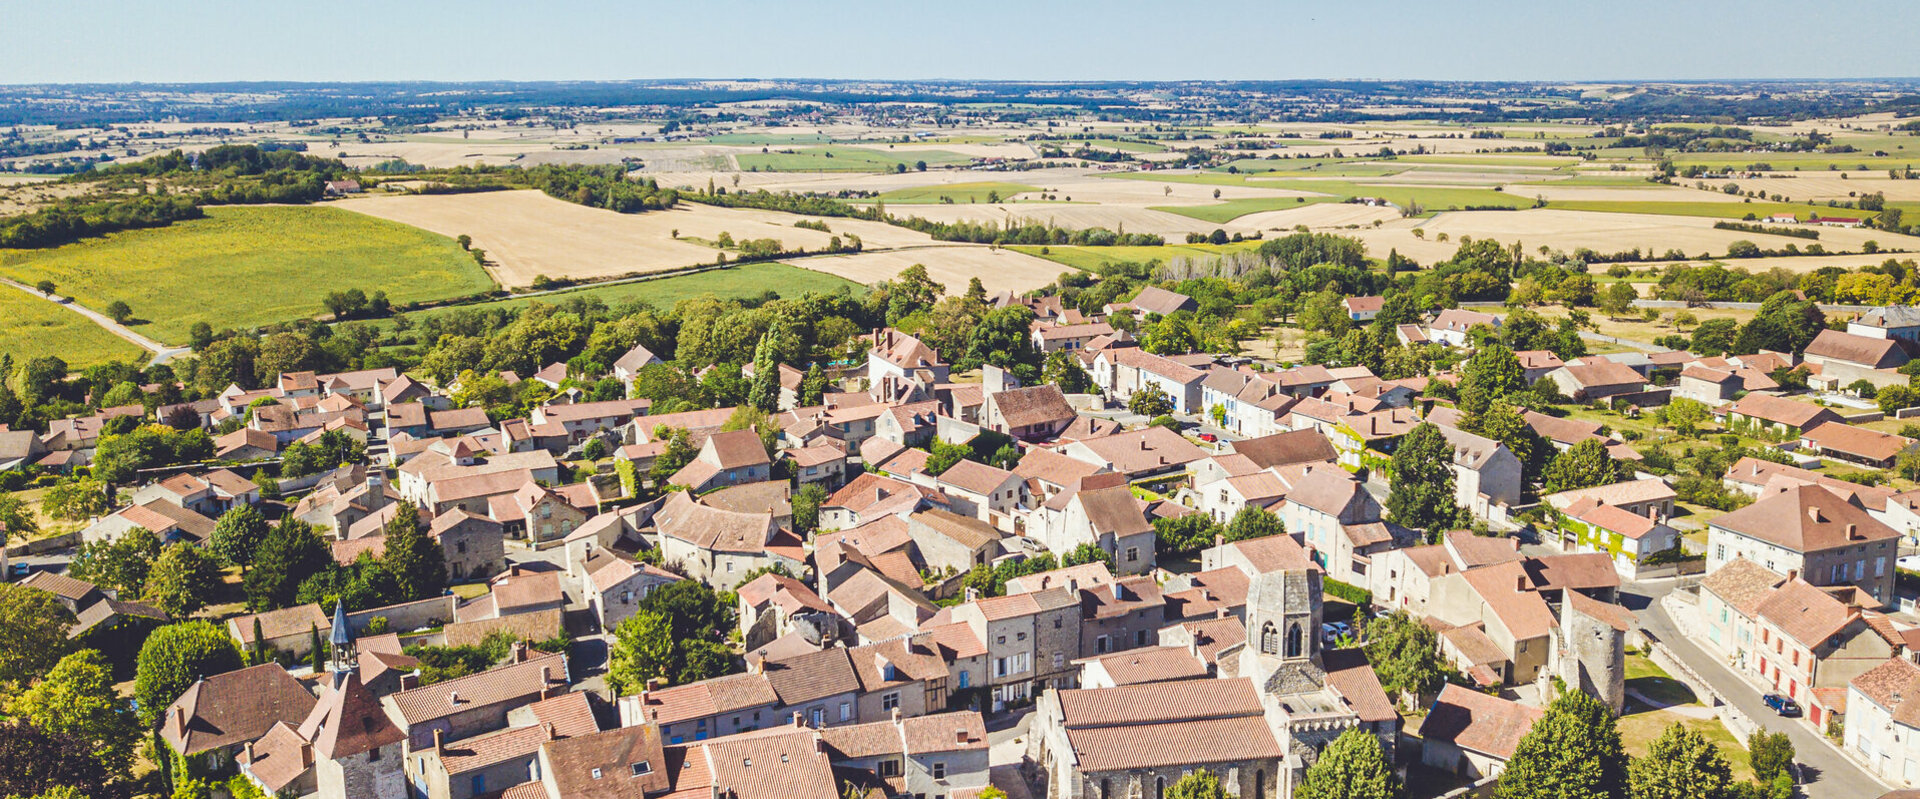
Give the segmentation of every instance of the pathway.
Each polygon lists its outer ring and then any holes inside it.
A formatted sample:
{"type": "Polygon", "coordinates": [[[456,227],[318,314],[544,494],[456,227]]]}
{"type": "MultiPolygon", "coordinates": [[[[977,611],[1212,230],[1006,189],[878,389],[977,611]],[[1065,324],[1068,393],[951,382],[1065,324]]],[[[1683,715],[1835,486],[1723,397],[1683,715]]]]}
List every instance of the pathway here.
{"type": "Polygon", "coordinates": [[[180,347],[169,347],[144,336],[117,322],[105,315],[74,302],[68,297],[63,302],[61,297],[45,295],[32,287],[10,279],[0,278],[0,281],[32,296],[58,305],[83,316],[115,335],[152,353],[151,364],[161,364],[190,352],[190,348],[180,347]]]}

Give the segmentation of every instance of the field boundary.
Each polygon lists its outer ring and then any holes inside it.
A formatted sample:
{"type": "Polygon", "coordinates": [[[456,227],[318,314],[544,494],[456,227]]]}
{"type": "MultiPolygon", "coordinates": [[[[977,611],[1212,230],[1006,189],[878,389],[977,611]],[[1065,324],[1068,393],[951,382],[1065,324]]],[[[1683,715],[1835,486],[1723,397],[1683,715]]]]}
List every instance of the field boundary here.
{"type": "Polygon", "coordinates": [[[62,303],[53,297],[41,294],[37,289],[8,278],[0,277],[0,281],[36,298],[67,309],[88,319],[101,328],[151,353],[152,357],[150,364],[161,364],[190,351],[190,348],[168,347],[154,340],[139,334],[98,312],[79,304],[71,298],[62,303]]]}

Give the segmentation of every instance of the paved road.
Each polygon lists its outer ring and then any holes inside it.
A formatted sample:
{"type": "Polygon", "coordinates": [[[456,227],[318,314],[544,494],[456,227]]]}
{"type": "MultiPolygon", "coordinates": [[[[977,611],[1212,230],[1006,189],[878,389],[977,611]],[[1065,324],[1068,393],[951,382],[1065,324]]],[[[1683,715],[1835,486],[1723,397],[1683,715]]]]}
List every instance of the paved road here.
{"type": "Polygon", "coordinates": [[[137,333],[107,316],[71,301],[61,302],[57,296],[51,297],[43,294],[33,287],[2,277],[0,281],[34,297],[47,301],[81,315],[115,335],[153,353],[151,364],[166,363],[174,358],[191,352],[189,348],[169,347],[137,333]]]}
{"type": "MultiPolygon", "coordinates": [[[[1797,761],[1802,765],[1805,796],[1815,798],[1873,799],[1885,793],[1890,789],[1832,747],[1805,721],[1780,719],[1762,704],[1761,692],[1726,666],[1721,658],[1703,649],[1679,631],[1658,599],[1672,590],[1672,580],[1652,584],[1629,584],[1623,588],[1627,605],[1634,608],[1641,625],[1741,711],[1774,731],[1785,730],[1794,744],[1797,761]]],[[[1729,752],[1729,757],[1743,757],[1745,752],[1729,752]]]]}

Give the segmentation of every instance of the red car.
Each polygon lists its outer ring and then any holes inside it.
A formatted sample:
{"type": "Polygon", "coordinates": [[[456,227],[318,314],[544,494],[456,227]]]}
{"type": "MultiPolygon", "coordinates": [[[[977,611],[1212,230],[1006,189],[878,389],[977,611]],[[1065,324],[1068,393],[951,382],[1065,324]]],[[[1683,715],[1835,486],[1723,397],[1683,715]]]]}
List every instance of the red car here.
{"type": "Polygon", "coordinates": [[[1212,443],[1217,442],[1217,437],[1211,433],[1202,432],[1198,436],[1199,439],[1205,442],[1212,443]]]}

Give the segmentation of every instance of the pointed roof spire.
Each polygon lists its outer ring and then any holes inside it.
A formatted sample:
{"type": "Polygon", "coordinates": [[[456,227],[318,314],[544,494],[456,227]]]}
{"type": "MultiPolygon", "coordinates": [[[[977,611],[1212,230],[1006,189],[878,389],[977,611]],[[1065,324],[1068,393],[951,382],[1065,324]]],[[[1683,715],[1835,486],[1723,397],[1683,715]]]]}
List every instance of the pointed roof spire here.
{"type": "Polygon", "coordinates": [[[337,599],[332,623],[331,644],[335,646],[351,643],[353,639],[344,606],[343,600],[337,599]]]}

